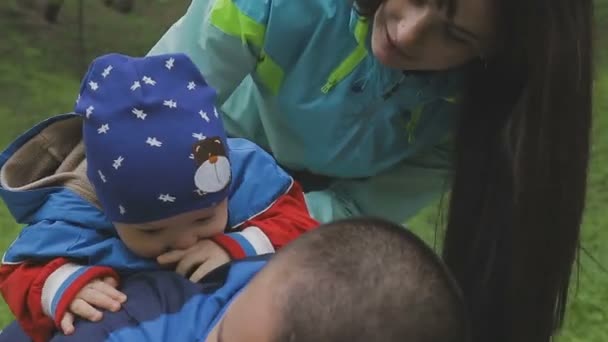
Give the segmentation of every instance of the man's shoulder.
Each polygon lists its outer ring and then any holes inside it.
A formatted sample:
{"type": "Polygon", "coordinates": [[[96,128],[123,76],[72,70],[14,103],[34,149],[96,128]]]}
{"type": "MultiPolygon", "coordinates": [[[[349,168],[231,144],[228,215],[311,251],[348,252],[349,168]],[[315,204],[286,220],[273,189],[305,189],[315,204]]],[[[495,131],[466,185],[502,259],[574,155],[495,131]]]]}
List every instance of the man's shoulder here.
{"type": "Polygon", "coordinates": [[[226,284],[231,273],[234,273],[231,279],[240,279],[241,283],[245,283],[262,268],[269,260],[272,254],[264,254],[233,261],[217,268],[209,273],[198,282],[203,293],[212,293],[218,290],[226,284]]]}

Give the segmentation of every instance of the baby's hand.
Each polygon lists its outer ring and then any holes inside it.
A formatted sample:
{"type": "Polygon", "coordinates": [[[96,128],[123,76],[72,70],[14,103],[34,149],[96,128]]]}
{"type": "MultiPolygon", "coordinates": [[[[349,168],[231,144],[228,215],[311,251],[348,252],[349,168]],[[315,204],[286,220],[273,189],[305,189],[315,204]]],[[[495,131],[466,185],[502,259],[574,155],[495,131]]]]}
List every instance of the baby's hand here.
{"type": "Polygon", "coordinates": [[[62,318],[60,324],[64,334],[68,335],[74,332],[74,320],[76,316],[92,321],[100,321],[103,315],[99,309],[112,311],[114,312],[120,310],[121,304],[125,302],[127,298],[125,294],[117,290],[118,282],[112,277],[108,277],[93,280],[82,288],[71,303],[68,310],[62,318]]]}
{"type": "Polygon", "coordinates": [[[199,241],[193,246],[185,250],[172,250],[157,257],[158,264],[167,265],[176,263],[175,271],[179,274],[185,276],[191,272],[189,280],[193,282],[197,282],[203,278],[206,274],[218,267],[232,260],[229,255],[225,250],[212,240],[207,239],[199,241]]]}

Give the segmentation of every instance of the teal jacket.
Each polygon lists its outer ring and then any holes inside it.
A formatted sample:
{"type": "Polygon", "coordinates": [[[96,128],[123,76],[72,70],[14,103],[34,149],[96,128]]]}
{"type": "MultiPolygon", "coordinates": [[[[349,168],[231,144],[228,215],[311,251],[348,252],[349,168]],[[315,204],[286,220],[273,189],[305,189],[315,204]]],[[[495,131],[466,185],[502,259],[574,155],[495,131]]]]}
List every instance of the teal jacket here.
{"type": "Polygon", "coordinates": [[[306,200],[312,215],[322,221],[362,214],[380,216],[401,223],[426,205],[444,189],[449,178],[449,142],[456,111],[455,99],[462,83],[462,70],[440,72],[406,73],[384,67],[374,57],[370,49],[371,22],[359,15],[350,0],[313,0],[299,1],[277,0],[194,0],[183,17],[172,26],[149,53],[186,52],[197,65],[209,83],[217,89],[226,127],[230,135],[247,138],[271,151],[281,164],[293,169],[300,169],[337,178],[327,189],[307,193],[306,200]]]}

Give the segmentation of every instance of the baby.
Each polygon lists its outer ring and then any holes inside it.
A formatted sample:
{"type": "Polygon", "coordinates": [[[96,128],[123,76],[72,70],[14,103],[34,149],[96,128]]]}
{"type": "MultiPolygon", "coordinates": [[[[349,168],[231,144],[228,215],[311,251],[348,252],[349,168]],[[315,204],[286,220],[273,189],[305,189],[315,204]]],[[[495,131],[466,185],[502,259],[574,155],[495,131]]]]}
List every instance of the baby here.
{"type": "Polygon", "coordinates": [[[95,59],[84,78],[74,113],[51,118],[28,131],[9,146],[0,159],[0,194],[17,221],[26,225],[4,256],[0,274],[0,289],[9,306],[26,332],[36,341],[46,341],[56,326],[68,335],[74,331],[74,316],[96,321],[102,318],[101,309],[117,311],[128,298],[117,290],[119,274],[166,266],[195,282],[221,264],[249,256],[271,253],[318,224],[308,213],[301,188],[278,166],[272,157],[254,144],[242,139],[228,139],[215,106],[215,91],[209,87],[195,65],[182,53],[139,58],[111,54],[95,59]]]}

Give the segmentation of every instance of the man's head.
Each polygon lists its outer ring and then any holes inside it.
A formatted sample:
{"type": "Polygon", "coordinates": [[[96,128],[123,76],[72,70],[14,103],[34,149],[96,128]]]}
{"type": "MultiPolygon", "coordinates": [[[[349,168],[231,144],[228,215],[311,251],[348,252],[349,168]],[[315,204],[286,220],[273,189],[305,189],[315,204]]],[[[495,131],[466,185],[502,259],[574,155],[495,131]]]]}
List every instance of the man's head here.
{"type": "Polygon", "coordinates": [[[341,342],[373,341],[454,342],[466,341],[468,332],[466,316],[459,290],[444,266],[431,249],[415,236],[398,225],[375,219],[353,219],[327,224],[304,235],[279,252],[234,301],[208,337],[207,342],[257,341],[262,342],[314,342],[318,341],[341,342]]]}
{"type": "Polygon", "coordinates": [[[87,174],[107,217],[116,224],[123,241],[136,253],[145,256],[156,256],[176,244],[183,247],[195,236],[218,234],[226,227],[226,201],[229,192],[231,177],[229,154],[224,127],[215,106],[216,94],[214,89],[208,85],[192,61],[185,54],[170,54],[135,58],[115,53],[98,57],[91,65],[83,80],[75,111],[83,117],[83,136],[87,159],[87,174]],[[220,218],[212,231],[204,230],[203,220],[210,221],[209,217],[220,218]],[[154,240],[163,240],[166,246],[145,244],[154,240]],[[176,232],[158,232],[175,228],[176,232]]]}

